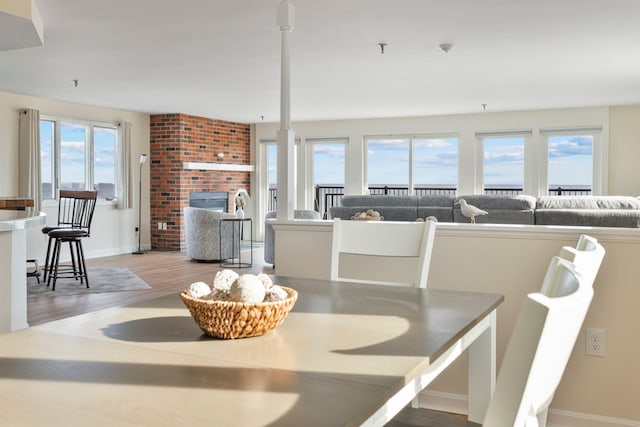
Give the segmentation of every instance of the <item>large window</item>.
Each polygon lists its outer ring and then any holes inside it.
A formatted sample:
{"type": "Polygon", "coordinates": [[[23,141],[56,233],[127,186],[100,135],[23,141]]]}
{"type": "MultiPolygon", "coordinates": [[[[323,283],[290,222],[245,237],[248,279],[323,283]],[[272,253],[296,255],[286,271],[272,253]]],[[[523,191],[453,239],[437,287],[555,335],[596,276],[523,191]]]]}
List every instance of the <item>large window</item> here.
{"type": "Polygon", "coordinates": [[[42,182],[42,199],[56,199],[57,189],[76,190],[83,190],[94,189],[98,190],[98,197],[107,200],[114,200],[116,192],[116,163],[115,156],[118,134],[117,125],[102,124],[55,118],[42,118],[40,122],[42,182]]]}
{"type": "Polygon", "coordinates": [[[366,138],[367,179],[368,186],[371,194],[417,194],[415,195],[446,193],[455,194],[458,180],[458,138],[451,136],[410,136],[385,138],[377,137],[366,138]]]}
{"type": "Polygon", "coordinates": [[[594,135],[586,134],[582,135],[569,133],[565,134],[551,133],[547,135],[548,169],[547,175],[549,195],[584,195],[591,194],[593,179],[593,157],[594,135]]]}
{"type": "Polygon", "coordinates": [[[436,192],[455,194],[457,188],[458,176],[458,140],[454,137],[420,137],[414,139],[413,150],[413,176],[414,186],[416,193],[428,189],[430,193],[438,193],[436,192]]]}
{"type": "Polygon", "coordinates": [[[524,190],[525,138],[521,136],[513,136],[509,137],[484,137],[482,141],[483,145],[483,185],[485,194],[522,194],[524,190]]]}

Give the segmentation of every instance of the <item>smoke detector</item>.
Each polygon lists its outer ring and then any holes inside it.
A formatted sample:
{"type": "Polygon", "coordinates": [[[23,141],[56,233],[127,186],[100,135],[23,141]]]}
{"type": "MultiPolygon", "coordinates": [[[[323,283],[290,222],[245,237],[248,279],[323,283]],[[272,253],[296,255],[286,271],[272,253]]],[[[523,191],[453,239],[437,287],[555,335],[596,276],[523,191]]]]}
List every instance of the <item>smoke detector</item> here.
{"type": "Polygon", "coordinates": [[[447,53],[454,49],[455,46],[453,44],[449,43],[443,43],[438,46],[438,47],[442,52],[447,53]]]}

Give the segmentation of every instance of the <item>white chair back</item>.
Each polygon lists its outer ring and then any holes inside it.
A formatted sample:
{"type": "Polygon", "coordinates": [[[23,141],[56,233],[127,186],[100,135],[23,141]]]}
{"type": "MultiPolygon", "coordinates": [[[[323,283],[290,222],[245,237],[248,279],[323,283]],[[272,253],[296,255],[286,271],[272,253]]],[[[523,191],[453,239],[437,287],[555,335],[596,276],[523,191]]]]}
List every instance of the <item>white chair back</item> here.
{"type": "MultiPolygon", "coordinates": [[[[599,270],[605,253],[605,248],[593,237],[586,235],[581,235],[577,243],[575,248],[566,246],[560,249],[559,258],[567,260],[573,264],[576,271],[583,276],[585,283],[592,287],[599,270]]],[[[561,292],[561,290],[556,290],[555,286],[562,286],[562,280],[558,281],[552,277],[552,272],[555,271],[554,261],[552,260],[542,285],[540,292],[548,296],[554,296],[556,292],[561,292]]]]}
{"type": "Polygon", "coordinates": [[[331,271],[330,278],[336,280],[392,285],[401,285],[425,288],[427,284],[431,256],[436,227],[436,222],[430,220],[423,222],[368,221],[352,220],[342,220],[335,218],[333,226],[333,233],[331,271]],[[349,254],[385,258],[394,257],[411,258],[415,259],[416,265],[415,273],[411,282],[399,282],[381,281],[374,277],[368,278],[365,270],[357,278],[341,276],[341,254],[349,254]]]}
{"type": "Polygon", "coordinates": [[[495,389],[483,425],[487,427],[529,427],[545,425],[547,408],[561,379],[578,335],[593,297],[593,288],[589,278],[582,275],[575,269],[573,263],[559,257],[553,257],[549,274],[549,289],[554,289],[550,296],[540,293],[529,294],[524,302],[502,362],[495,389]]]}

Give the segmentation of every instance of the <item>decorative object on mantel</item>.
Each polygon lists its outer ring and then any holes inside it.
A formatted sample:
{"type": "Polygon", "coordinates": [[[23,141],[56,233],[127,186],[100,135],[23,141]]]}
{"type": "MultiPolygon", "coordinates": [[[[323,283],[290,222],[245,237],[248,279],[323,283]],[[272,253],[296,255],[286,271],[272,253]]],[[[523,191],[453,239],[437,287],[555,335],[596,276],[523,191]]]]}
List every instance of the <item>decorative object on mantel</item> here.
{"type": "Polygon", "coordinates": [[[246,189],[241,188],[237,190],[235,196],[236,214],[236,218],[242,219],[246,217],[246,216],[251,217],[251,197],[248,193],[246,189]]]}
{"type": "Polygon", "coordinates": [[[371,209],[369,209],[365,212],[358,212],[354,214],[351,218],[353,220],[368,220],[372,221],[379,220],[384,220],[384,219],[383,215],[382,217],[379,212],[371,209]]]}
{"type": "Polygon", "coordinates": [[[461,211],[464,216],[470,218],[471,223],[475,224],[475,216],[486,215],[488,214],[488,212],[480,209],[475,206],[467,204],[466,199],[460,199],[454,204],[460,204],[461,211]]]}
{"type": "Polygon", "coordinates": [[[189,289],[180,293],[180,297],[197,324],[205,334],[222,339],[230,339],[250,337],[263,335],[273,330],[283,322],[297,300],[297,292],[291,288],[274,285],[268,275],[262,273],[257,275],[246,274],[240,275],[231,270],[224,270],[217,272],[212,289],[204,282],[197,282],[190,285],[189,289]]]}
{"type": "Polygon", "coordinates": [[[244,199],[240,196],[236,196],[235,198],[236,212],[236,217],[241,219],[245,217],[244,208],[244,199]]]}

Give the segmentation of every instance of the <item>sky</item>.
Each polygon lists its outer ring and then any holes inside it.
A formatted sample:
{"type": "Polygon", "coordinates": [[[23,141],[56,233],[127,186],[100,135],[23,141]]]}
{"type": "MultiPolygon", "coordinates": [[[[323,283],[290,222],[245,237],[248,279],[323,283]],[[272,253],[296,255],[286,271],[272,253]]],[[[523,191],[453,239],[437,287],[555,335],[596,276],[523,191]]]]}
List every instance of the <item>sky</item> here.
{"type": "MultiPolygon", "coordinates": [[[[593,138],[589,136],[554,136],[549,138],[549,152],[548,181],[551,186],[590,186],[592,182],[592,160],[593,138]]],[[[458,153],[456,136],[447,138],[414,138],[414,185],[456,186],[458,174],[458,153]]],[[[485,138],[484,145],[483,174],[486,185],[522,186],[524,181],[524,137],[514,137],[512,138],[485,138]]],[[[407,185],[409,180],[409,139],[387,139],[369,140],[367,147],[367,177],[369,185],[407,185]]],[[[329,185],[344,185],[344,177],[345,153],[343,144],[314,144],[314,183],[329,185]]],[[[269,183],[276,183],[276,163],[269,161],[269,183]]],[[[269,159],[275,159],[276,151],[275,144],[268,147],[269,159]]]]}

